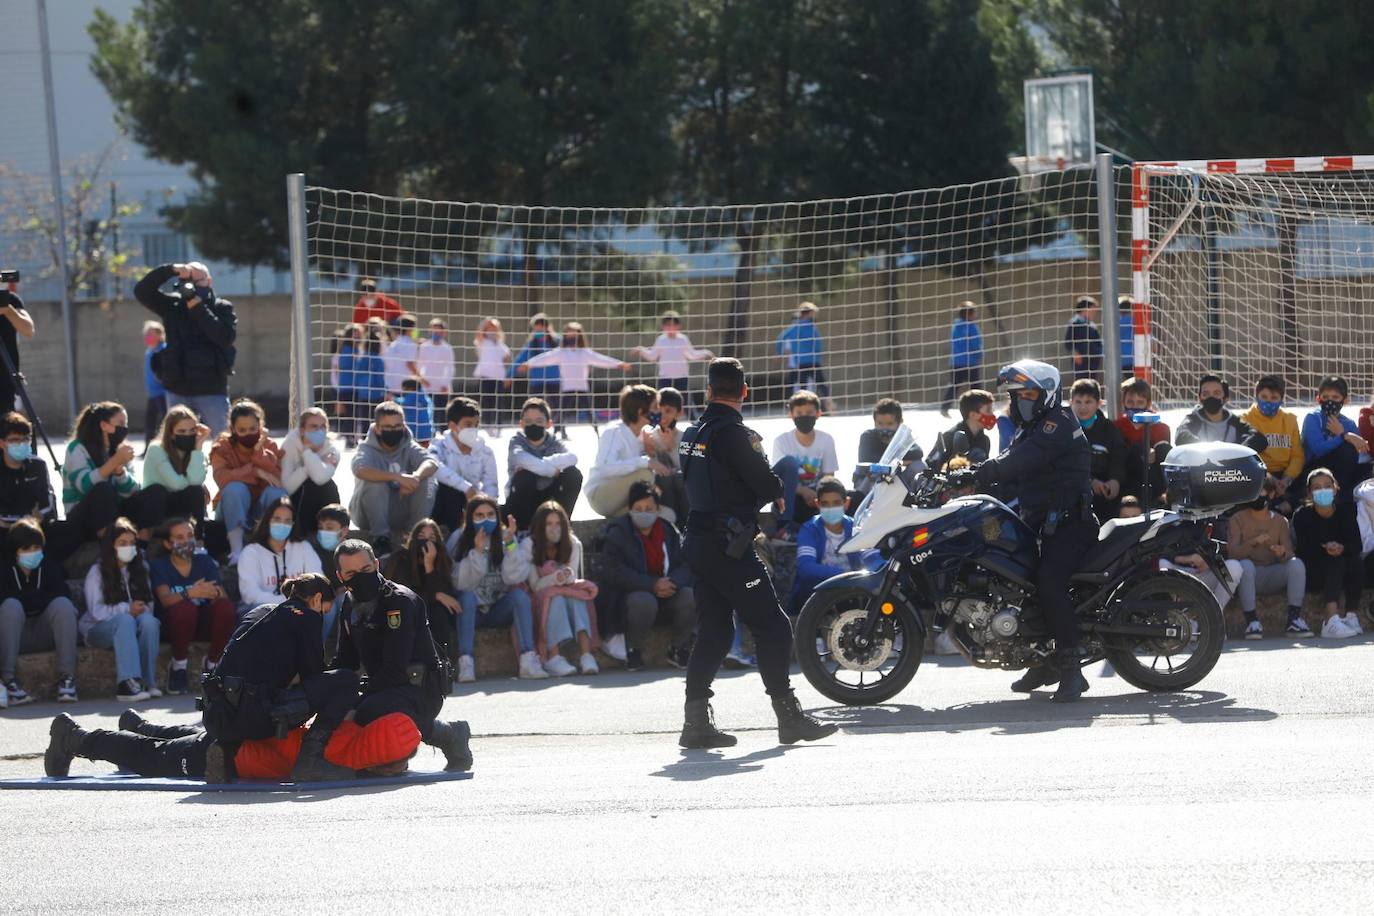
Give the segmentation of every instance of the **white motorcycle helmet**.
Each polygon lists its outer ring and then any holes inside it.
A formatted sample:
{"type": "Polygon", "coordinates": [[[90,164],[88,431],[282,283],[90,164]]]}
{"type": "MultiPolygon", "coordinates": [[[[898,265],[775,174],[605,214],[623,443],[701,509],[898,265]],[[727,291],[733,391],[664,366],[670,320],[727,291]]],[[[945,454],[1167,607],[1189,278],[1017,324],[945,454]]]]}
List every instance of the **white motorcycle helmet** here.
{"type": "Polygon", "coordinates": [[[1050,410],[1059,406],[1062,398],[1060,373],[1055,367],[1047,363],[1029,359],[1017,361],[1002,368],[998,375],[998,386],[1009,393],[1029,389],[1039,393],[1034,400],[1014,396],[1012,400],[1011,419],[1020,427],[1034,422],[1050,410]]]}

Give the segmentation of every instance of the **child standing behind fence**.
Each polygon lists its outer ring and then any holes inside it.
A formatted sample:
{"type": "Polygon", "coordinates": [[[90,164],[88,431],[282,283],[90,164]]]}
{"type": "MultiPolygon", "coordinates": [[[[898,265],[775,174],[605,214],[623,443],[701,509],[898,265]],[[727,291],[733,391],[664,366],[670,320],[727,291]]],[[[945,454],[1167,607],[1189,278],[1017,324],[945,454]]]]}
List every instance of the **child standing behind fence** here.
{"type": "Polygon", "coordinates": [[[557,425],[563,438],[567,438],[566,428],[569,422],[578,418],[583,410],[589,410],[593,427],[597,429],[596,416],[592,400],[589,375],[591,368],[620,368],[623,372],[630,369],[629,364],[590,349],[582,325],[576,321],[565,324],[561,346],[528,360],[521,366],[522,370],[556,365],[560,368],[561,390],[559,397],[557,425]]]}
{"type": "Polygon", "coordinates": [[[631,354],[637,354],[645,361],[658,363],[658,388],[674,388],[691,399],[690,374],[690,362],[713,359],[715,355],[709,350],[694,348],[686,335],[681,333],[682,320],[679,312],[669,310],[661,319],[661,333],[650,348],[634,348],[631,354]]]}
{"type": "Polygon", "coordinates": [[[474,376],[479,382],[480,397],[479,402],[484,414],[490,418],[493,426],[499,427],[502,417],[500,391],[507,374],[507,364],[511,357],[510,348],[504,343],[504,332],[498,319],[489,316],[480,323],[474,339],[477,361],[474,376]]]}

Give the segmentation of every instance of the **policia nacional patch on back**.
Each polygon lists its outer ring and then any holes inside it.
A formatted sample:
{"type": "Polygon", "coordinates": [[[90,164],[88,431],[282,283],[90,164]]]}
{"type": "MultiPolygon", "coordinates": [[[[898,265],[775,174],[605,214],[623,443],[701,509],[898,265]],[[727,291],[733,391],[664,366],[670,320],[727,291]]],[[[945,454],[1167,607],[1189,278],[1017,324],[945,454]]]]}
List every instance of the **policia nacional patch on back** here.
{"type": "Polygon", "coordinates": [[[401,612],[398,608],[397,610],[391,610],[386,612],[386,621],[388,628],[395,630],[400,628],[401,622],[401,612]]]}

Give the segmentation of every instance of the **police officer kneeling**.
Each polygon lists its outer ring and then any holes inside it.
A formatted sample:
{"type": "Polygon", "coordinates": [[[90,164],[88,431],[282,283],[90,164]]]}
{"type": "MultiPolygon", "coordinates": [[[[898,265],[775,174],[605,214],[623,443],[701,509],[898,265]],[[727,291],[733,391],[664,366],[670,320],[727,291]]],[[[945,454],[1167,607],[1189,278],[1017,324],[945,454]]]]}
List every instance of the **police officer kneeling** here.
{"type": "Polygon", "coordinates": [[[685,718],[679,744],[686,749],[735,746],[736,738],[715,728],[710,704],[711,684],[733,641],[735,611],[754,634],[760,673],[778,719],[779,740],[785,744],[826,737],[837,730],[805,714],[789,686],[792,628],[777,600],[769,574],[753,548],[759,507],[781,499],[783,487],[761,452],[759,436],[744,426],[740,411],[748,392],[743,368],[735,358],[713,359],[708,370],[708,408],[684,434],[679,450],[690,505],[683,551],[696,577],[695,592],[698,615],[698,637],[687,666],[685,718]]]}
{"type": "Polygon", "coordinates": [[[364,541],[350,538],[337,546],[334,555],[339,580],[352,596],[352,611],[343,621],[338,662],[341,666],[366,672],[362,698],[355,709],[355,721],[362,727],[390,713],[403,713],[413,721],[424,742],[444,752],[447,771],[465,771],[471,768],[470,729],[465,721],[444,722],[437,719],[449,690],[448,680],[431,635],[425,602],[410,589],[381,577],[372,547],[364,541]]]}
{"type": "Polygon", "coordinates": [[[330,736],[354,705],[358,696],[358,678],[352,670],[324,670],[323,616],[334,600],[334,586],[323,575],[308,573],[284,582],[281,589],[287,600],[278,605],[257,607],[243,619],[226,647],[219,666],[202,680],[204,703],[203,723],[208,736],[214,743],[207,752],[205,775],[208,782],[225,782],[228,761],[242,741],[280,736],[314,716],[314,721],[305,736],[291,779],[298,782],[353,777],[353,771],[328,763],[323,755],[330,736]]]}
{"type": "Polygon", "coordinates": [[[1016,481],[1020,515],[1040,536],[1040,557],[1036,580],[1038,600],[1055,636],[1055,663],[1032,667],[1011,689],[1024,693],[1059,682],[1054,701],[1076,702],[1089,685],[1082,674],[1079,649],[1078,618],[1069,595],[1069,580],[1082,558],[1097,541],[1098,527],[1093,511],[1090,482],[1091,448],[1075,415],[1062,405],[1061,376],[1052,365],[1032,360],[1021,360],[1000,370],[998,384],[1012,393],[1011,416],[1018,429],[1009,450],[977,467],[974,475],[980,484],[1016,481]]]}

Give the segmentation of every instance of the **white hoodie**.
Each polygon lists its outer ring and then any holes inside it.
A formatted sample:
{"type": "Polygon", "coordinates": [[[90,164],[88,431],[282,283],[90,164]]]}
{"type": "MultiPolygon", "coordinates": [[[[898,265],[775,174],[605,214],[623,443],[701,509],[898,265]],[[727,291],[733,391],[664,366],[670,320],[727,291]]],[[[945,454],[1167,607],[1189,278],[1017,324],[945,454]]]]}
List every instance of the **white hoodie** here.
{"type": "Polygon", "coordinates": [[[439,466],[436,475],[439,483],[464,493],[474,485],[481,493],[494,497],[499,496],[496,460],[494,453],[483,438],[465,455],[448,430],[432,439],[427,453],[436,460],[439,466]]]}
{"type": "Polygon", "coordinates": [[[282,480],[287,493],[294,493],[309,479],[319,486],[332,480],[340,459],[340,454],[332,437],[327,436],[325,444],[318,453],[306,445],[298,428],[290,431],[282,441],[282,480]],[[324,460],[332,457],[333,463],[324,460]]]}
{"type": "Polygon", "coordinates": [[[586,481],[586,493],[588,497],[610,480],[617,479],[649,467],[650,459],[646,453],[643,441],[622,421],[615,421],[602,432],[599,442],[597,456],[586,481]]]}
{"type": "Polygon", "coordinates": [[[1362,557],[1367,557],[1374,552],[1374,479],[1361,482],[1356,486],[1354,493],[1357,521],[1361,535],[1362,545],[1362,557]]]}
{"type": "Polygon", "coordinates": [[[264,604],[278,604],[286,599],[280,592],[281,581],[306,573],[323,573],[321,562],[313,547],[306,541],[287,541],[283,555],[275,554],[267,547],[254,543],[245,546],[239,558],[237,567],[241,604],[252,607],[264,604]]]}

